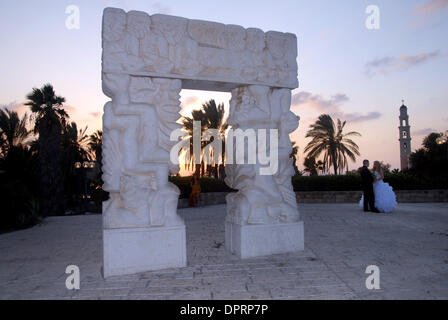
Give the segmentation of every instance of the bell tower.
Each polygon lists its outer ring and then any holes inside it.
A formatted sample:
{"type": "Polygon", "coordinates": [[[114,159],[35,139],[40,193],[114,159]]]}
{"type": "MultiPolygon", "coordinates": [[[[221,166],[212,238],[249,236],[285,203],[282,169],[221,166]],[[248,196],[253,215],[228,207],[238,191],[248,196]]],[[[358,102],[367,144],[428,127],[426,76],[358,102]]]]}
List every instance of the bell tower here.
{"type": "Polygon", "coordinates": [[[400,154],[401,171],[409,167],[409,157],[411,153],[411,141],[409,121],[409,117],[407,112],[407,108],[404,104],[404,100],[402,100],[402,104],[400,108],[400,112],[399,119],[400,123],[399,130],[400,154]]]}

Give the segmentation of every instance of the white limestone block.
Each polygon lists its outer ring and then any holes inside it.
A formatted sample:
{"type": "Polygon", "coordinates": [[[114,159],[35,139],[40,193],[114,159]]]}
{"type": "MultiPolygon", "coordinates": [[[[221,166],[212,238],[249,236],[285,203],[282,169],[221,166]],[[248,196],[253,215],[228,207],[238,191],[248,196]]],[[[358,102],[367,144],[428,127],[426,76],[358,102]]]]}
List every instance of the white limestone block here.
{"type": "Polygon", "coordinates": [[[140,41],[140,53],[145,63],[145,70],[154,72],[164,74],[170,73],[174,67],[174,64],[168,59],[169,55],[168,43],[166,39],[159,35],[153,33],[148,35],[140,41]]]}
{"type": "Polygon", "coordinates": [[[215,82],[217,91],[221,88],[256,84],[274,87],[296,88],[298,84],[297,79],[297,39],[293,34],[270,31],[266,33],[259,29],[253,28],[245,29],[241,26],[198,20],[190,20],[180,17],[158,14],[150,16],[144,12],[132,11],[125,13],[122,9],[106,8],[104,12],[103,25],[103,72],[125,73],[131,75],[135,74],[186,80],[186,86],[191,87],[191,83],[214,88],[210,83],[215,82]]]}
{"type": "Polygon", "coordinates": [[[121,39],[124,35],[126,27],[126,13],[123,9],[109,8],[105,8],[103,16],[103,23],[102,38],[106,41],[116,41],[121,39]]]}
{"type": "Polygon", "coordinates": [[[170,45],[174,46],[178,44],[184,37],[186,33],[187,29],[188,19],[180,17],[171,16],[160,14],[156,14],[151,17],[153,23],[152,25],[152,29],[154,33],[164,37],[170,45]]]}
{"type": "Polygon", "coordinates": [[[185,226],[178,226],[174,227],[144,228],[135,228],[103,229],[103,242],[104,246],[103,259],[103,273],[106,278],[112,276],[129,274],[153,270],[186,266],[186,243],[185,226]]]}
{"type": "Polygon", "coordinates": [[[253,225],[242,225],[225,222],[225,241],[226,249],[237,256],[242,259],[268,255],[300,251],[304,250],[304,233],[303,222],[301,221],[295,223],[281,224],[253,225]]]}
{"type": "Polygon", "coordinates": [[[226,25],[225,28],[225,34],[227,45],[226,43],[226,48],[233,51],[234,50],[238,51],[240,50],[244,50],[245,46],[245,43],[246,33],[244,28],[240,26],[236,25],[226,25]]]}
{"type": "Polygon", "coordinates": [[[255,28],[248,28],[246,31],[246,49],[250,51],[257,52],[262,52],[263,50],[266,46],[265,38],[265,34],[262,30],[255,28]]]}
{"type": "Polygon", "coordinates": [[[147,13],[138,11],[130,11],[127,15],[127,30],[129,34],[139,39],[143,38],[150,32],[151,18],[147,13]]]}
{"type": "Polygon", "coordinates": [[[200,46],[206,46],[214,48],[219,48],[223,49],[227,47],[227,41],[225,33],[225,25],[220,23],[207,21],[197,20],[190,20],[188,24],[188,32],[191,38],[199,43],[200,46]]]}

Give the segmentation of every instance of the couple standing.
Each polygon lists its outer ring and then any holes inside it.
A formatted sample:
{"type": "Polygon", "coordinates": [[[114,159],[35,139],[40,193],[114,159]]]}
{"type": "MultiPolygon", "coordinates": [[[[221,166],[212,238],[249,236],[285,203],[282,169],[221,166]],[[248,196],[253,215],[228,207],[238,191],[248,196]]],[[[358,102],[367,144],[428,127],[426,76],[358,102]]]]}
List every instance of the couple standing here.
{"type": "Polygon", "coordinates": [[[379,161],[374,161],[373,173],[368,169],[369,165],[369,161],[364,159],[361,171],[361,175],[363,194],[359,205],[364,208],[364,211],[381,212],[388,213],[392,211],[397,207],[396,196],[392,189],[388,183],[383,182],[384,174],[379,161]]]}

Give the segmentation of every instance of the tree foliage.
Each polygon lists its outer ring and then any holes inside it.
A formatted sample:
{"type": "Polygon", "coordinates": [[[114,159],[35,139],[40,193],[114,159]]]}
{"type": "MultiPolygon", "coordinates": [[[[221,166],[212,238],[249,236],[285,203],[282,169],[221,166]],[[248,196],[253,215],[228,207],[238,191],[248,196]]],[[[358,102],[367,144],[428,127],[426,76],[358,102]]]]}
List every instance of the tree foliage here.
{"type": "Polygon", "coordinates": [[[207,141],[204,136],[204,132],[209,129],[216,129],[222,141],[221,154],[216,154],[216,157],[220,157],[222,165],[225,161],[225,133],[228,127],[227,119],[225,117],[225,111],[223,103],[216,105],[215,101],[212,99],[203,104],[201,109],[197,110],[192,110],[191,116],[183,116],[181,119],[181,123],[187,134],[184,138],[189,142],[189,153],[185,152],[180,156],[184,158],[184,167],[189,170],[195,166],[195,173],[202,176],[207,172],[217,178],[219,174],[218,171],[219,163],[208,163],[206,159],[213,159],[217,151],[212,148],[205,148],[213,141],[213,137],[207,141]],[[201,135],[200,158],[199,162],[202,164],[195,164],[196,160],[193,150],[193,129],[194,121],[200,121],[201,125],[201,135]]]}
{"type": "Polygon", "coordinates": [[[355,161],[356,157],[360,155],[358,145],[350,138],[356,136],[360,136],[360,134],[354,131],[346,133],[343,133],[346,121],[342,122],[338,118],[336,126],[330,115],[324,114],[319,116],[318,120],[310,126],[311,129],[307,132],[306,137],[312,139],[307,145],[304,150],[307,154],[307,157],[316,159],[323,153],[323,159],[324,169],[327,173],[332,165],[335,174],[342,173],[343,169],[348,169],[348,159],[355,161]]]}
{"type": "Polygon", "coordinates": [[[41,212],[44,215],[60,215],[64,214],[64,199],[62,167],[61,146],[62,131],[66,123],[68,115],[63,108],[64,98],[55,94],[52,84],[45,84],[41,89],[35,88],[26,96],[27,102],[24,104],[29,106],[35,121],[34,131],[38,136],[38,151],[39,169],[41,212]]]}
{"type": "Polygon", "coordinates": [[[427,176],[436,179],[442,176],[448,177],[448,149],[447,151],[448,144],[446,143],[440,145],[435,141],[442,134],[432,133],[427,136],[423,139],[422,147],[411,153],[410,160],[411,167],[407,172],[420,176],[427,176]]]}

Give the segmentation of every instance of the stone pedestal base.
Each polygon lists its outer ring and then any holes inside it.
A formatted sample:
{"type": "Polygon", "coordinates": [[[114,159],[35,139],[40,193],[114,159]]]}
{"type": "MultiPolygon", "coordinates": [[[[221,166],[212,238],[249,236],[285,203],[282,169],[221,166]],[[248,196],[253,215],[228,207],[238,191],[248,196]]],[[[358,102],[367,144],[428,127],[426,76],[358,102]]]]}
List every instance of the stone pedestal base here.
{"type": "Polygon", "coordinates": [[[175,267],[186,267],[186,241],[185,226],[175,226],[177,227],[137,228],[103,229],[103,236],[104,251],[103,262],[103,269],[104,277],[129,274],[153,270],[175,267]]]}
{"type": "Polygon", "coordinates": [[[304,250],[304,234],[303,221],[299,221],[301,222],[267,225],[239,225],[225,222],[225,241],[227,250],[235,254],[241,258],[245,258],[298,251],[304,250]]]}

